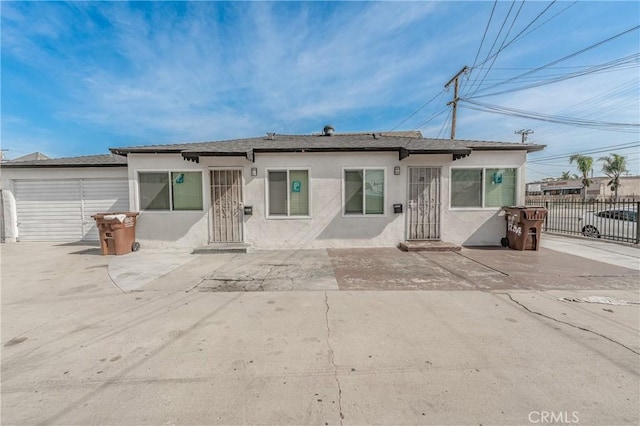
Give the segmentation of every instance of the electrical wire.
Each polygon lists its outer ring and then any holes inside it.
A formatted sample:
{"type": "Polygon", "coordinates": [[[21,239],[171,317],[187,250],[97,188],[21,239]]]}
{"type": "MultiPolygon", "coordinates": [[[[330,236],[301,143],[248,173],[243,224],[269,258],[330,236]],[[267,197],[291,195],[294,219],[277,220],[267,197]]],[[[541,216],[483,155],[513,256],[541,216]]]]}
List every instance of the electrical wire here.
{"type": "MultiPolygon", "coordinates": [[[[512,39],[501,48],[501,49],[494,53],[494,56],[497,56],[500,52],[519,39],[524,37],[534,30],[540,27],[563,12],[570,7],[578,3],[576,1],[537,27],[528,33],[522,34],[532,25],[543,15],[547,12],[556,1],[554,0],[544,9],[512,39]]],[[[489,55],[479,66],[483,65],[494,57],[489,55]]]]}
{"type": "MultiPolygon", "coordinates": [[[[475,67],[480,53],[486,37],[489,28],[492,21],[498,0],[494,0],[494,1],[490,15],[482,37],[481,42],[476,53],[472,66],[469,69],[469,77],[471,72],[475,67]]],[[[469,79],[464,80],[461,88],[461,92],[463,91],[469,79]]]]}
{"type": "MultiPolygon", "coordinates": [[[[589,46],[546,64],[516,76],[495,84],[478,91],[484,91],[513,81],[525,76],[532,74],[581,54],[593,49],[602,45],[639,29],[640,25],[628,29],[606,39],[598,42],[589,46]]],[[[473,93],[479,92],[477,91],[473,93]]]]}
{"type": "MultiPolygon", "coordinates": [[[[640,146],[640,139],[635,141],[622,144],[598,147],[591,150],[583,151],[579,152],[580,154],[585,155],[605,152],[614,149],[619,150],[635,148],[640,146]]],[[[560,154],[556,154],[548,156],[533,159],[527,161],[533,163],[538,162],[560,159],[568,157],[577,153],[576,151],[568,153],[560,154]]]]}
{"type": "Polygon", "coordinates": [[[471,68],[472,69],[476,66],[477,60],[481,51],[483,45],[494,14],[498,0],[494,0],[493,6],[486,26],[478,49],[472,65],[471,68]]]}
{"type": "Polygon", "coordinates": [[[581,119],[577,118],[532,112],[518,109],[483,103],[467,99],[462,99],[458,102],[460,106],[470,109],[498,114],[513,116],[567,125],[613,131],[637,133],[640,128],[640,124],[634,123],[623,123],[609,122],[581,119]]]}
{"type": "Polygon", "coordinates": [[[428,117],[422,122],[416,126],[413,130],[417,130],[422,128],[428,124],[430,122],[436,118],[440,116],[449,109],[448,106],[444,106],[430,116],[428,117]]]}
{"type": "MultiPolygon", "coordinates": [[[[467,99],[476,99],[510,93],[512,93],[559,82],[592,74],[605,72],[618,71],[624,69],[636,68],[640,62],[640,54],[635,54],[590,67],[583,70],[561,75],[550,79],[540,81],[527,85],[503,90],[475,96],[472,93],[467,99]]],[[[496,84],[487,87],[495,87],[496,84]]],[[[497,84],[507,84],[503,82],[497,84]]]]}
{"type": "MultiPolygon", "coordinates": [[[[493,42],[489,50],[488,57],[492,52],[508,20],[512,10],[515,4],[516,0],[512,0],[511,5],[507,13],[493,42]]],[[[477,76],[470,85],[471,91],[479,80],[477,76]]],[[[486,63],[487,59],[485,59],[482,63],[486,63]]],[[[476,90],[477,92],[477,87],[476,90]]]]}
{"type": "Polygon", "coordinates": [[[445,133],[446,133],[445,129],[448,123],[449,123],[449,119],[451,115],[451,111],[450,109],[446,117],[440,130],[437,135],[437,139],[444,138],[445,133]]]}
{"type": "Polygon", "coordinates": [[[410,119],[427,106],[439,95],[441,96],[445,94],[445,89],[442,89],[441,91],[428,101],[411,114],[391,129],[388,131],[392,131],[394,130],[403,124],[410,119]]]}

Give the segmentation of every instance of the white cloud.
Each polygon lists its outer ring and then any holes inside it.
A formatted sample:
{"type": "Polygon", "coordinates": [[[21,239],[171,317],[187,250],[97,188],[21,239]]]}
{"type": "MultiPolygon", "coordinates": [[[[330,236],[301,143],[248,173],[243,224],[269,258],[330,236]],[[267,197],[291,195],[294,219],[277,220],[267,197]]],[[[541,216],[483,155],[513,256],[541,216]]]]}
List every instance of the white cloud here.
{"type": "MultiPolygon", "coordinates": [[[[155,3],[49,3],[4,3],[2,54],[43,73],[48,87],[34,81],[20,81],[34,92],[40,89],[47,103],[41,108],[57,122],[115,136],[113,144],[127,144],[130,139],[152,143],[219,139],[263,134],[267,131],[290,132],[318,131],[326,121],[356,130],[385,130],[392,127],[441,90],[444,83],[475,54],[492,4],[485,3],[424,2],[326,3],[219,3],[215,2],[155,3]]],[[[616,83],[628,80],[627,73],[596,75],[485,100],[490,103],[550,114],[559,114],[564,110],[578,117],[614,121],[637,121],[638,102],[624,93],[614,93],[616,83]],[[613,93],[595,106],[574,107],[599,93],[613,93]]],[[[613,32],[587,25],[591,20],[581,10],[599,10],[597,4],[578,5],[546,26],[501,53],[488,79],[517,74],[497,67],[539,66],[613,32]]],[[[515,129],[534,128],[532,140],[549,144],[548,153],[628,139],[630,135],[566,127],[519,118],[487,114],[459,108],[458,133],[459,138],[516,141],[515,129]]],[[[29,143],[43,137],[60,142],[62,138],[53,130],[47,135],[31,129],[31,124],[12,126],[13,140],[29,143]]],[[[639,45],[623,41],[587,58],[597,63],[637,51],[639,45]]],[[[450,92],[401,126],[405,128],[416,126],[451,100],[450,92]]],[[[516,27],[525,25],[544,5],[526,3],[516,27]]],[[[445,120],[445,113],[422,128],[426,137],[438,135],[445,120]]],[[[497,3],[504,13],[510,4],[497,3]]],[[[492,42],[497,24],[486,40],[492,42]]]]}

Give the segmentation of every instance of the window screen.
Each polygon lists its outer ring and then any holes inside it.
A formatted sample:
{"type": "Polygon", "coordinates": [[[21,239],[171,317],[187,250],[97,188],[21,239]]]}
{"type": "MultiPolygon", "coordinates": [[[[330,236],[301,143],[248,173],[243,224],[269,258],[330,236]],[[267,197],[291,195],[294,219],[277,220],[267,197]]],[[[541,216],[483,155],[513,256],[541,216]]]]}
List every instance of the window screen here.
{"type": "Polygon", "coordinates": [[[451,207],[482,207],[482,169],[453,169],[451,175],[451,207]]]}
{"type": "Polygon", "coordinates": [[[365,170],[365,196],[366,214],[384,214],[384,170],[365,170]]]}
{"type": "Polygon", "coordinates": [[[287,215],[287,171],[268,171],[269,215],[275,216],[280,215],[287,215]]]}
{"type": "Polygon", "coordinates": [[[351,215],[384,214],[385,193],[384,170],[380,169],[360,169],[356,170],[344,170],[344,187],[345,195],[344,204],[345,206],[344,215],[351,215]]]}
{"type": "Polygon", "coordinates": [[[172,172],[172,192],[173,210],[202,210],[203,206],[202,189],[202,173],[198,172],[172,172]]]}
{"type": "Polygon", "coordinates": [[[345,214],[356,214],[360,215],[363,214],[363,170],[345,170],[345,214]]]}
{"type": "Polygon", "coordinates": [[[493,207],[510,206],[516,204],[516,169],[505,169],[487,168],[485,171],[485,207],[493,207]]]}
{"type": "Polygon", "coordinates": [[[293,216],[309,216],[309,193],[308,170],[291,170],[289,173],[289,187],[290,195],[289,193],[290,215],[293,216]]]}
{"type": "Polygon", "coordinates": [[[140,201],[140,208],[143,210],[169,210],[170,208],[168,173],[164,172],[158,173],[139,173],[140,201]]]}

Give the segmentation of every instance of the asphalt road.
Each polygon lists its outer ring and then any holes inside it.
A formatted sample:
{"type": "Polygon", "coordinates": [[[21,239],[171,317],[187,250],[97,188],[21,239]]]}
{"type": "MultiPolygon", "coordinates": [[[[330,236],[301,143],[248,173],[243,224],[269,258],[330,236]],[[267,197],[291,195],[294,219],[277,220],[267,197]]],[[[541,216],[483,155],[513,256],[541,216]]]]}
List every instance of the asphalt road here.
{"type": "Polygon", "coordinates": [[[100,257],[91,246],[23,243],[2,245],[2,332],[1,421],[3,425],[48,424],[154,424],[542,424],[544,419],[583,424],[640,424],[640,364],[638,271],[546,249],[537,252],[465,250],[457,257],[362,251],[299,253],[293,262],[286,252],[261,252],[252,257],[170,254],[173,266],[155,276],[148,271],[166,265],[161,254],[139,252],[137,269],[122,258],[100,257]],[[220,290],[220,282],[237,283],[238,276],[263,282],[263,287],[230,292],[220,290]],[[593,296],[609,297],[627,305],[567,302],[560,297],[576,300],[593,296]],[[116,284],[109,276],[110,263],[120,262],[116,284]],[[367,262],[385,271],[372,275],[367,262]],[[538,268],[517,260],[527,255],[538,268]],[[554,267],[546,267],[545,259],[557,259],[554,267]],[[117,281],[133,286],[127,290],[116,286],[117,281]],[[152,262],[147,271],[142,261],[152,262]]]}

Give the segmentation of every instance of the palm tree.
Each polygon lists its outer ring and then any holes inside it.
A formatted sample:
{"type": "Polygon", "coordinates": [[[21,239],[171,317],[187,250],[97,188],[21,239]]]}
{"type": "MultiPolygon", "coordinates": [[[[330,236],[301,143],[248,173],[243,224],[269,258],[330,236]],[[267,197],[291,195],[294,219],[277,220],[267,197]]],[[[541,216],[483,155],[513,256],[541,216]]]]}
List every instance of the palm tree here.
{"type": "Polygon", "coordinates": [[[593,157],[587,156],[580,154],[574,154],[569,157],[570,165],[575,161],[577,165],[577,169],[582,173],[582,182],[584,190],[583,194],[585,202],[587,197],[587,190],[590,185],[592,181],[589,178],[589,174],[593,167],[593,157]]]}
{"type": "Polygon", "coordinates": [[[560,179],[563,180],[568,180],[577,178],[579,177],[575,174],[573,174],[569,171],[563,171],[561,174],[560,179]]]}
{"type": "Polygon", "coordinates": [[[623,173],[627,172],[626,158],[624,156],[613,153],[611,155],[599,158],[598,161],[603,162],[602,171],[612,179],[607,184],[614,193],[614,203],[618,198],[618,191],[620,184],[619,178],[623,173]]]}

